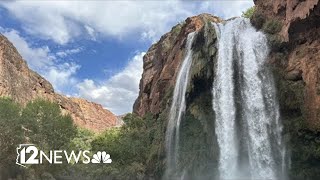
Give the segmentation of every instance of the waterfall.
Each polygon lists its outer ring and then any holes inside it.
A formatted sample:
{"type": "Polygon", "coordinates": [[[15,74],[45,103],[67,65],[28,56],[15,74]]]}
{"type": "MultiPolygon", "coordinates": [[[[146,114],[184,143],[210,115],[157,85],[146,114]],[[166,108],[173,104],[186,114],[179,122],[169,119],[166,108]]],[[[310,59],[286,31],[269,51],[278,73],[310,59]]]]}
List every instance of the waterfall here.
{"type": "Polygon", "coordinates": [[[214,80],[213,89],[213,109],[215,113],[215,119],[216,125],[215,130],[219,146],[219,168],[220,179],[283,179],[285,176],[285,165],[284,161],[285,151],[281,135],[282,126],[280,120],[279,109],[272,74],[265,63],[268,53],[267,39],[263,33],[255,30],[247,19],[239,18],[228,21],[224,24],[213,24],[218,35],[218,57],[215,71],[216,75],[214,80]]]}
{"type": "Polygon", "coordinates": [[[193,32],[188,35],[187,39],[186,48],[186,54],[181,66],[179,72],[177,76],[176,82],[174,90],[173,99],[170,111],[168,124],[166,134],[166,142],[167,164],[167,174],[172,178],[172,174],[179,174],[177,171],[177,162],[179,155],[179,133],[181,118],[184,112],[186,107],[185,98],[186,90],[188,83],[189,73],[192,62],[192,52],[191,48],[193,40],[195,33],[193,32]]]}

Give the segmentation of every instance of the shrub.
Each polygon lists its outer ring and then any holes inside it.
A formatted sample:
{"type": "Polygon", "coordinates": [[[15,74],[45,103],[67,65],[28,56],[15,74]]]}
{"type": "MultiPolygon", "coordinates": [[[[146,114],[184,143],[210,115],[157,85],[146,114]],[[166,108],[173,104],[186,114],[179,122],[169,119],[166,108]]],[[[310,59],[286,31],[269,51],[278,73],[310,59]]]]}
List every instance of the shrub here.
{"type": "Polygon", "coordinates": [[[255,11],[255,6],[252,7],[248,9],[244,12],[242,12],[242,17],[249,18],[251,18],[253,15],[255,11]]]}
{"type": "Polygon", "coordinates": [[[265,23],[265,19],[264,15],[257,11],[255,11],[251,17],[250,19],[252,24],[258,29],[261,29],[262,28],[264,23],[265,23]]]}
{"type": "Polygon", "coordinates": [[[271,19],[273,20],[268,20],[268,21],[264,23],[263,28],[264,31],[270,34],[275,34],[279,32],[280,32],[280,31],[282,27],[281,21],[280,23],[278,20],[271,19]]]}

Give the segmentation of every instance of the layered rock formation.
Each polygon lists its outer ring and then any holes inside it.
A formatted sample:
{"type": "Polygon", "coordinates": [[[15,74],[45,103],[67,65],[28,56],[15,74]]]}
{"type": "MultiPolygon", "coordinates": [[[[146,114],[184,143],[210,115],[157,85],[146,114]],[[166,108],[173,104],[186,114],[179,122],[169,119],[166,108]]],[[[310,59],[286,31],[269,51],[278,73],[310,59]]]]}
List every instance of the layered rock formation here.
{"type": "Polygon", "coordinates": [[[24,105],[28,102],[38,98],[46,99],[55,102],[59,104],[64,113],[69,113],[74,120],[75,124],[81,127],[93,130],[94,131],[101,131],[117,125],[118,119],[113,113],[103,108],[101,105],[89,102],[83,99],[75,98],[71,98],[55,93],[51,84],[37,73],[29,69],[27,65],[11,42],[9,42],[7,38],[0,34],[0,96],[7,96],[24,105]]]}
{"type": "MultiPolygon", "coordinates": [[[[178,71],[184,56],[185,46],[187,36],[190,32],[203,30],[205,24],[212,22],[221,22],[223,19],[207,14],[200,14],[202,15],[187,18],[185,22],[174,26],[170,32],[163,35],[158,42],[150,47],[143,59],[143,74],[140,83],[140,89],[139,96],[134,105],[133,111],[143,117],[147,113],[158,114],[165,109],[167,105],[164,101],[165,97],[168,92],[172,91],[178,71]]],[[[200,64],[198,68],[204,68],[200,64]]],[[[204,41],[204,38],[198,41],[204,41]]]]}
{"type": "Polygon", "coordinates": [[[296,114],[297,117],[302,117],[310,130],[320,130],[320,0],[309,0],[303,1],[293,0],[279,1],[263,0],[255,0],[256,11],[251,21],[259,28],[263,28],[269,36],[272,51],[270,55],[271,62],[275,64],[281,80],[279,91],[280,95],[281,106],[283,110],[283,114],[296,114]]]}

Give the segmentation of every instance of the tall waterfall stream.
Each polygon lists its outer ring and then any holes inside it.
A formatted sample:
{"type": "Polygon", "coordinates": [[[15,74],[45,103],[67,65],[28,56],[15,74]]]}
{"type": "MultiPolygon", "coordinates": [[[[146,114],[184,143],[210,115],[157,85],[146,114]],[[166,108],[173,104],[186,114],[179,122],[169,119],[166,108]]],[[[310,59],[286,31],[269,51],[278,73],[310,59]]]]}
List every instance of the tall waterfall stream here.
{"type": "Polygon", "coordinates": [[[186,54],[185,58],[182,63],[180,70],[178,74],[174,91],[173,99],[170,111],[168,124],[166,136],[166,143],[167,157],[168,161],[167,163],[167,167],[168,173],[172,174],[172,172],[177,171],[177,159],[179,155],[179,134],[181,119],[186,107],[185,96],[187,86],[188,82],[189,73],[192,62],[192,52],[191,47],[195,33],[193,32],[188,35],[186,49],[186,54]]]}
{"type": "MultiPolygon", "coordinates": [[[[222,24],[212,24],[212,28],[214,28],[218,37],[217,48],[218,46],[217,60],[214,71],[215,75],[213,83],[212,98],[212,105],[215,116],[211,119],[215,122],[215,133],[218,146],[217,173],[213,179],[217,179],[221,180],[228,179],[284,179],[286,176],[285,149],[281,134],[282,128],[280,120],[279,106],[277,102],[275,85],[272,74],[265,63],[268,55],[267,37],[261,32],[255,30],[247,19],[237,18],[222,24]]],[[[185,96],[192,62],[192,50],[191,48],[195,33],[190,33],[187,39],[186,50],[186,54],[179,71],[176,81],[166,134],[166,144],[167,160],[166,179],[189,179],[186,174],[184,168],[179,167],[178,156],[179,158],[179,136],[180,126],[186,106],[185,96]]]]}

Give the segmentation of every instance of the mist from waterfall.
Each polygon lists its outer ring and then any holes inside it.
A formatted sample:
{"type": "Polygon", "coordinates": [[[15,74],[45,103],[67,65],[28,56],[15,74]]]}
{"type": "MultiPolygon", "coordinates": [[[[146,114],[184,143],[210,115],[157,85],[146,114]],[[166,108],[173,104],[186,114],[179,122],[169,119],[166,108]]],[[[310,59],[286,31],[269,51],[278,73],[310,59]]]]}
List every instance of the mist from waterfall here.
{"type": "Polygon", "coordinates": [[[188,83],[189,73],[192,62],[192,52],[191,48],[192,44],[195,34],[194,32],[188,34],[186,46],[186,54],[179,71],[177,77],[173,95],[173,98],[170,111],[166,134],[166,145],[167,165],[166,170],[167,170],[166,174],[172,178],[173,175],[184,176],[178,172],[178,167],[179,148],[179,134],[181,119],[182,116],[185,111],[186,105],[185,98],[186,90],[188,83]]]}
{"type": "Polygon", "coordinates": [[[263,33],[255,30],[248,19],[241,18],[237,18],[222,24],[213,24],[218,36],[218,55],[215,73],[216,73],[213,86],[213,109],[215,113],[215,132],[217,137],[219,148],[219,162],[218,167],[220,179],[285,179],[285,149],[281,137],[282,126],[280,122],[279,107],[276,96],[275,85],[272,74],[268,68],[265,62],[269,52],[266,37],[263,33]]]}

